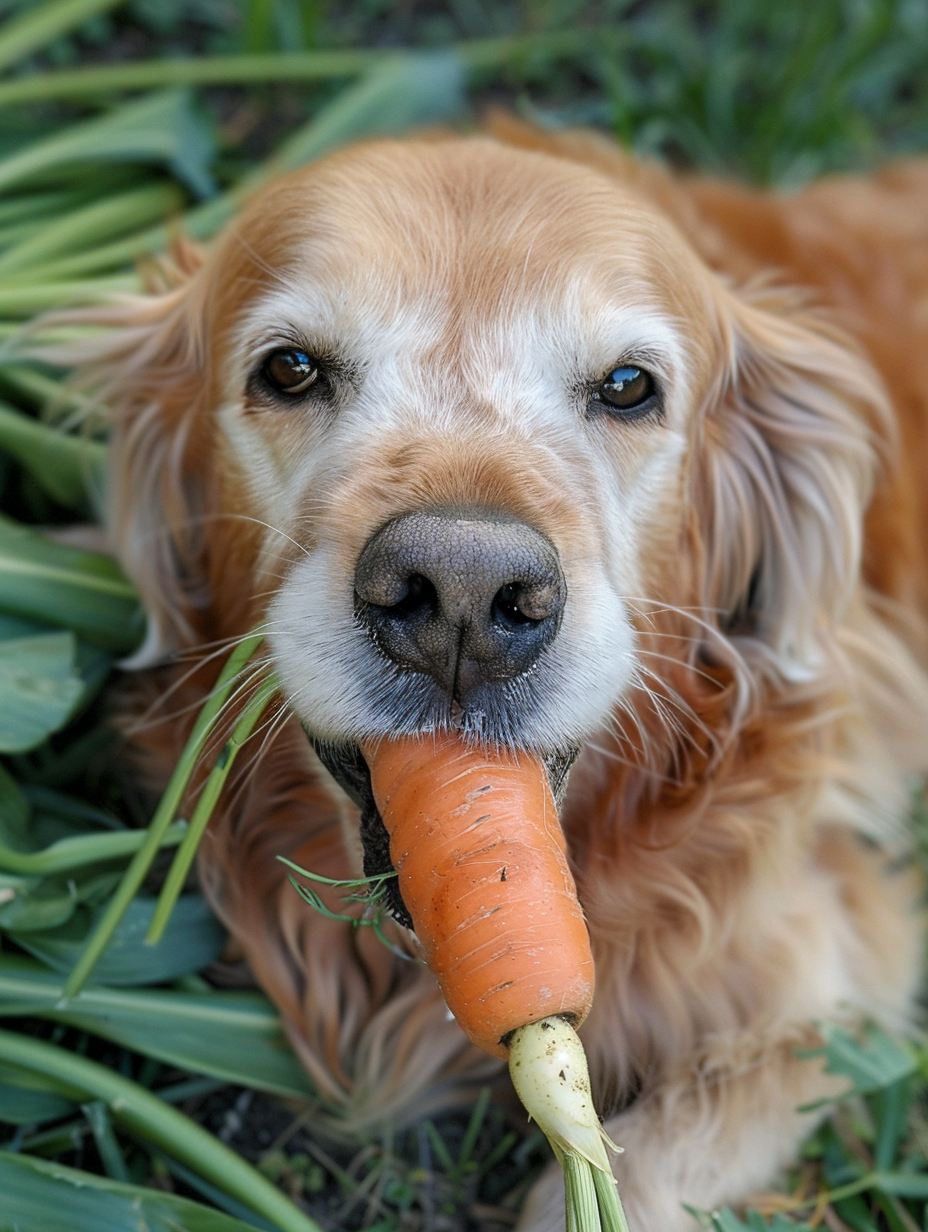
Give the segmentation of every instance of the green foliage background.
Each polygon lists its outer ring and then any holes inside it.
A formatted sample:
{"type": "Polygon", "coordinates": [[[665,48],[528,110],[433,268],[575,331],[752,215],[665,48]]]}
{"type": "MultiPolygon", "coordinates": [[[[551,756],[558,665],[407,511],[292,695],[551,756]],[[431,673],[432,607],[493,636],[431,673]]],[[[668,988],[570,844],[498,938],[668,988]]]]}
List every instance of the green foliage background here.
{"type": "MultiPolygon", "coordinates": [[[[454,0],[446,4],[368,0],[0,0],[0,1017],[0,1232],[6,1229],[267,1228],[490,1229],[507,1227],[542,1154],[536,1137],[519,1137],[483,1094],[471,1114],[337,1147],[307,1135],[299,1113],[279,1113],[278,1097],[314,1100],[264,997],[219,989],[198,974],[221,953],[224,935],[197,892],[183,894],[157,947],[143,944],[166,859],[184,837],[184,821],[171,821],[153,844],[162,850],[79,996],[65,997],[65,984],[143,844],[151,806],[113,778],[102,691],[143,627],[132,588],[106,555],[75,546],[71,527],[96,519],[105,489],[106,428],[75,430],[87,409],[57,371],[22,358],[22,328],[36,313],[137,286],[136,261],[160,249],[179,220],[189,235],[209,239],[257,182],[357,137],[439,122],[473,126],[485,105],[504,105],[543,125],[595,124],[645,155],[789,190],[820,173],[869,167],[885,157],[928,149],[928,5],[922,0],[709,0],[695,5],[676,0],[454,0]],[[254,1169],[194,1122],[210,1119],[210,1099],[223,1108],[277,1109],[285,1128],[269,1148],[240,1135],[254,1169]]],[[[921,1044],[827,1030],[826,1057],[854,1091],[810,1143],[790,1194],[753,1213],[704,1216],[718,1230],[805,1227],[901,1232],[927,1227],[926,1052],[921,1044]]]]}

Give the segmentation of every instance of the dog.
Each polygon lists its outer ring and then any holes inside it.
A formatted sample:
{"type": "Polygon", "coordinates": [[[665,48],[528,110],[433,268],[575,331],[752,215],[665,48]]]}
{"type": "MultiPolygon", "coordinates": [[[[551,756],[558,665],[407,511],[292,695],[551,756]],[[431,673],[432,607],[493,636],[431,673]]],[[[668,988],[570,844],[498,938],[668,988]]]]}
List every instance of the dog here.
{"type": "MultiPolygon", "coordinates": [[[[361,738],[453,728],[480,742],[536,751],[561,786],[561,818],[597,965],[595,1006],[582,1032],[608,1133],[625,1148],[615,1166],[633,1232],[686,1232],[696,1210],[743,1201],[775,1178],[822,1112],[798,1111],[842,1088],[810,1052],[823,1020],[910,1029],[922,950],[921,883],[906,857],[910,794],[928,765],[928,486],[919,477],[928,455],[928,160],[893,164],[869,178],[832,177],[786,198],[637,161],[595,133],[544,133],[500,117],[475,136],[436,135],[355,145],[257,192],[209,253],[179,241],[150,292],[94,311],[105,326],[87,366],[113,418],[111,537],[149,616],[134,704],[162,695],[163,722],[138,725],[136,756],[155,786],[166,776],[230,644],[260,626],[282,686],[282,704],[257,753],[237,771],[199,852],[199,879],[259,982],[278,1005],[294,1046],[323,1098],[354,1126],[428,1110],[501,1072],[463,1038],[423,965],[403,962],[372,934],[317,915],[295,895],[278,855],[330,877],[358,876],[373,839],[361,738]]],[[[520,1224],[532,1232],[563,1226],[557,1176],[538,1182],[520,1224]]]]}

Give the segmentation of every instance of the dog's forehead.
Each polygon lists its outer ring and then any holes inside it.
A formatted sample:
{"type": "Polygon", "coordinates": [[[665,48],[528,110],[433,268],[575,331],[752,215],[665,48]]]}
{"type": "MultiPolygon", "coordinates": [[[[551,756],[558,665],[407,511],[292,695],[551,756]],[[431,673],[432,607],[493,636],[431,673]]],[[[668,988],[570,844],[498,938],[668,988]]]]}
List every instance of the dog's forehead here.
{"type": "MultiPolygon", "coordinates": [[[[416,338],[423,347],[440,345],[451,323],[458,338],[487,319],[520,319],[529,311],[542,329],[567,313],[585,338],[611,328],[603,310],[628,308],[668,319],[699,316],[692,304],[702,294],[695,259],[668,223],[636,197],[592,170],[549,155],[511,149],[485,139],[438,142],[380,143],[345,152],[282,183],[253,206],[239,228],[238,243],[246,247],[263,288],[255,297],[255,320],[270,328],[272,315],[287,310],[338,333],[347,314],[353,329],[386,330],[401,315],[417,314],[416,338]]],[[[287,322],[298,329],[307,322],[287,322]]]]}

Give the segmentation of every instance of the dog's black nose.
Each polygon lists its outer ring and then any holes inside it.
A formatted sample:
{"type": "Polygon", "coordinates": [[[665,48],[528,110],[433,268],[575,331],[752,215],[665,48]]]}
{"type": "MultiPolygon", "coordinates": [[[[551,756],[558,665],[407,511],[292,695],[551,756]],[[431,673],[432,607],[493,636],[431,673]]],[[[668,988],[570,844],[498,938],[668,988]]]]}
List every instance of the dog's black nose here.
{"type": "Polygon", "coordinates": [[[555,548],[545,537],[521,521],[450,511],[414,512],[394,519],[375,532],[360,554],[355,574],[356,614],[379,646],[396,664],[430,674],[449,694],[461,700],[478,684],[515,677],[527,670],[558,631],[567,591],[555,548]]]}

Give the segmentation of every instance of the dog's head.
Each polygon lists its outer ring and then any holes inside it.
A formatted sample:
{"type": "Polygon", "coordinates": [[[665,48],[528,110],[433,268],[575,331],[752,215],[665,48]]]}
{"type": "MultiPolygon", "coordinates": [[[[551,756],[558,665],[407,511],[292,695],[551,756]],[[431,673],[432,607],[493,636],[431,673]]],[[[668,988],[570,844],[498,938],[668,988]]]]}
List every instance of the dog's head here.
{"type": "Polygon", "coordinates": [[[268,187],[177,288],[131,308],[105,363],[117,416],[115,519],[123,559],[149,606],[152,633],[143,658],[201,639],[235,635],[263,619],[290,703],[317,743],[353,748],[362,737],[456,726],[478,738],[563,756],[671,669],[701,670],[730,654],[780,683],[819,671],[827,632],[840,619],[857,583],[862,519],[875,467],[871,436],[883,413],[878,383],[839,339],[775,292],[736,293],[710,272],[656,207],[595,170],[547,155],[479,139],[373,144],[342,153],[268,187]]]}

